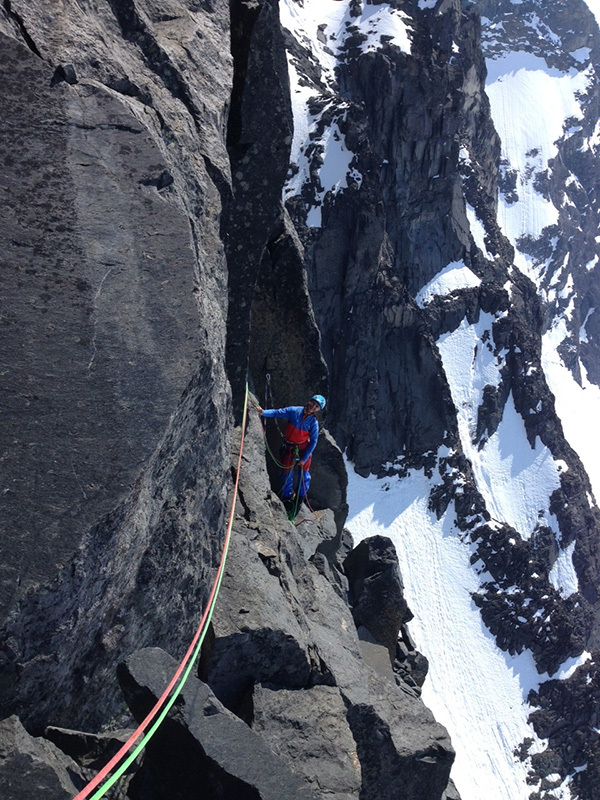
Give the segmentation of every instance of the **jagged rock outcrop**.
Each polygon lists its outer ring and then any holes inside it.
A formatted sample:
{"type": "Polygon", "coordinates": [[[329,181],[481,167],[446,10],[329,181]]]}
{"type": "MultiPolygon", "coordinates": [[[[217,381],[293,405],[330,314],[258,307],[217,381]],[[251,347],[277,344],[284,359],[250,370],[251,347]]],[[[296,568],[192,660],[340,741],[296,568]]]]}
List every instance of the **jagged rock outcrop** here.
{"type": "MultiPolygon", "coordinates": [[[[316,795],[266,746],[264,742],[237,717],[222,706],[207,685],[191,677],[178,697],[173,712],[161,727],[146,750],[144,764],[131,783],[130,797],[149,796],[178,798],[193,796],[201,785],[206,796],[229,799],[278,800],[283,796],[296,800],[316,800],[316,795]]],[[[165,652],[154,647],[133,653],[120,667],[119,678],[129,705],[140,723],[149,712],[177,667],[177,662],[165,652]]]]}
{"type": "Polygon", "coordinates": [[[15,715],[0,721],[0,789],[3,797],[12,800],[25,800],[35,795],[56,798],[56,800],[69,800],[85,785],[85,778],[75,762],[62,753],[57,747],[47,740],[30,736],[15,715]]]}
{"type": "MultiPolygon", "coordinates": [[[[203,650],[200,673],[222,703],[254,726],[254,713],[258,714],[258,725],[295,768],[290,754],[312,752],[323,735],[322,724],[331,727],[329,737],[343,742],[351,734],[356,746],[356,757],[345,761],[346,768],[361,772],[360,797],[394,798],[400,785],[409,797],[441,798],[448,781],[453,752],[444,730],[435,722],[407,683],[394,681],[388,649],[376,644],[387,657],[388,675],[372,668],[362,655],[360,639],[348,603],[337,591],[317,557],[320,547],[348,593],[346,578],[339,573],[339,561],[330,561],[332,550],[322,545],[339,537],[330,511],[316,518],[310,513],[298,518],[296,529],[287,522],[280,502],[271,493],[266,472],[254,455],[262,443],[258,418],[250,418],[246,456],[253,469],[242,470],[238,507],[228,563],[212,625],[211,641],[203,650]],[[308,719],[318,697],[328,723],[315,721],[311,727],[298,721],[308,719]],[[286,696],[295,709],[285,712],[268,711],[286,696]],[[267,505],[258,506],[253,500],[257,493],[267,498],[267,505]],[[265,689],[278,695],[272,701],[265,689]],[[286,744],[280,744],[285,729],[286,744]]],[[[328,796],[327,775],[335,775],[341,766],[339,753],[334,749],[321,753],[324,785],[311,769],[301,769],[304,774],[328,796]]],[[[363,545],[355,557],[346,556],[355,562],[357,572],[367,569],[360,562],[368,556],[363,545]]],[[[388,610],[398,602],[397,617],[405,615],[403,599],[398,591],[388,610]]],[[[388,550],[387,563],[397,576],[398,565],[388,550]]],[[[352,793],[355,781],[350,780],[344,794],[352,793]]]]}
{"type": "Polygon", "coordinates": [[[393,543],[385,537],[372,537],[359,543],[344,560],[344,570],[348,579],[353,615],[357,628],[364,626],[376,639],[387,647],[391,660],[394,657],[400,629],[404,623],[408,622],[412,617],[404,598],[403,587],[393,543]]]}

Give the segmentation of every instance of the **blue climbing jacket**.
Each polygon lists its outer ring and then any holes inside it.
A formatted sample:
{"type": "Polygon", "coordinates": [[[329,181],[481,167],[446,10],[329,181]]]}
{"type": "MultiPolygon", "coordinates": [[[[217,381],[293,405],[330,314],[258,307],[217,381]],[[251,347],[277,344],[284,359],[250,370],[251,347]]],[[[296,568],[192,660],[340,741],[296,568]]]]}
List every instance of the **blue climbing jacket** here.
{"type": "Polygon", "coordinates": [[[288,442],[302,446],[309,444],[303,452],[303,459],[306,460],[311,456],[316,446],[318,440],[319,428],[318,422],[314,416],[310,415],[303,419],[304,407],[300,406],[291,406],[278,409],[273,409],[263,410],[262,416],[266,418],[280,418],[288,420],[288,425],[286,426],[285,437],[288,442]]]}

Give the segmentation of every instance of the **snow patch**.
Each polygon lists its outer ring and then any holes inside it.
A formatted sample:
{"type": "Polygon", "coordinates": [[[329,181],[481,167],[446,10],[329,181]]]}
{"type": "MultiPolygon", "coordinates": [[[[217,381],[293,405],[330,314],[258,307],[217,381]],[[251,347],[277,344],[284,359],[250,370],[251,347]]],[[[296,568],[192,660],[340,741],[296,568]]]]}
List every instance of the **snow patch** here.
{"type": "Polygon", "coordinates": [[[481,280],[477,277],[474,272],[463,263],[465,262],[461,260],[456,262],[452,262],[443,269],[427,284],[418,293],[415,298],[415,301],[419,307],[423,308],[437,296],[445,296],[456,290],[472,288],[476,288],[481,284],[481,280]]]}
{"type": "Polygon", "coordinates": [[[591,49],[588,47],[582,47],[574,51],[570,52],[570,55],[578,62],[582,64],[589,62],[591,53],[591,49]]]}
{"type": "Polygon", "coordinates": [[[588,343],[588,339],[586,327],[589,319],[591,315],[595,313],[596,309],[597,308],[593,307],[587,312],[586,317],[580,328],[579,336],[580,342],[588,343]]]}
{"type": "Polygon", "coordinates": [[[600,461],[597,456],[600,451],[600,428],[597,423],[600,412],[600,388],[588,380],[585,368],[580,362],[581,383],[577,382],[570,370],[566,367],[558,351],[560,346],[569,335],[565,318],[556,319],[552,327],[542,338],[542,364],[549,386],[555,397],[555,406],[568,442],[578,454],[587,472],[596,499],[600,498],[600,461]]]}
{"type": "Polygon", "coordinates": [[[411,42],[408,33],[409,29],[406,23],[407,15],[387,4],[383,4],[378,6],[364,5],[361,16],[352,23],[368,38],[361,45],[362,52],[370,52],[381,49],[384,39],[405,53],[410,54],[411,50],[411,42]]]}
{"type": "Polygon", "coordinates": [[[472,235],[477,246],[486,258],[493,259],[493,255],[489,253],[485,242],[486,232],[483,224],[477,216],[475,209],[470,204],[466,203],[466,211],[472,235]]]}
{"type": "Polygon", "coordinates": [[[550,496],[560,485],[560,469],[549,450],[537,438],[533,447],[529,443],[523,418],[517,413],[511,391],[504,407],[502,419],[496,431],[482,444],[476,442],[478,411],[482,402],[484,386],[498,387],[506,353],[495,355],[492,332],[493,316],[482,313],[477,324],[471,326],[465,318],[455,331],[442,335],[437,343],[458,417],[459,432],[465,455],[471,462],[477,487],[483,496],[490,514],[498,521],[514,527],[524,539],[530,538],[536,527],[541,524],[549,526],[558,536],[557,520],[550,511],[550,496]]]}
{"type": "Polygon", "coordinates": [[[579,591],[578,579],[573,562],[573,554],[576,542],[572,542],[567,548],[560,550],[558,557],[551,570],[549,576],[550,581],[562,597],[566,598],[579,591]]]}
{"type": "Polygon", "coordinates": [[[590,652],[584,651],[581,655],[567,659],[550,678],[557,680],[566,680],[570,678],[579,667],[591,660],[592,656],[590,652]]]}
{"type": "MultiPolygon", "coordinates": [[[[580,120],[583,116],[578,96],[586,91],[590,83],[591,73],[574,69],[564,72],[548,66],[544,59],[527,52],[515,51],[494,59],[486,59],[488,73],[486,91],[490,101],[493,121],[502,141],[502,155],[511,169],[517,172],[517,202],[509,202],[501,195],[499,206],[499,222],[511,242],[517,247],[519,239],[524,236],[539,238],[544,228],[558,223],[558,210],[536,187],[536,179],[548,169],[548,163],[558,152],[555,142],[564,135],[567,120],[580,120]]],[[[517,266],[527,272],[527,260],[518,260],[517,266]]]]}

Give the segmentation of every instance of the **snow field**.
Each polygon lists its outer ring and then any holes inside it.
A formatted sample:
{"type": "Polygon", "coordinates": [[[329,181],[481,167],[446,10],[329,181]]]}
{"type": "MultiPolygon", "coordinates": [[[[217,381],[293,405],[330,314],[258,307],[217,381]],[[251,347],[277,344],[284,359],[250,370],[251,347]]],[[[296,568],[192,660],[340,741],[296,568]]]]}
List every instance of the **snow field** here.
{"type": "MultiPolygon", "coordinates": [[[[520,199],[515,203],[508,203],[501,195],[499,206],[499,223],[515,247],[519,238],[527,235],[538,239],[544,228],[558,222],[558,210],[534,188],[535,177],[547,169],[549,160],[557,154],[555,142],[564,135],[566,121],[571,118],[582,119],[582,113],[577,94],[587,91],[590,77],[587,71],[572,70],[567,73],[548,67],[545,60],[529,53],[516,51],[486,62],[488,70],[486,92],[490,101],[492,118],[502,141],[502,157],[508,160],[509,168],[518,172],[517,193],[520,199]]],[[[521,258],[516,265],[528,274],[528,261],[521,258]]],[[[537,284],[539,276],[529,275],[537,284]]]]}
{"type": "Polygon", "coordinates": [[[448,729],[457,755],[452,775],[463,800],[528,800],[531,789],[526,783],[527,766],[514,757],[513,752],[526,737],[532,737],[541,746],[527,720],[530,709],[524,701],[529,690],[540,683],[532,658],[528,652],[513,658],[500,651],[482,621],[470,594],[479,588],[480,580],[470,563],[471,545],[463,543],[455,526],[452,505],[439,521],[427,507],[429,494],[435,481],[416,471],[403,479],[361,479],[350,468],[348,494],[351,507],[347,525],[356,541],[377,534],[391,537],[397,551],[409,606],[416,616],[408,626],[418,648],[430,661],[430,670],[423,689],[423,699],[438,721],[448,729]]]}
{"type": "Polygon", "coordinates": [[[542,366],[550,388],[554,395],[556,411],[562,423],[565,435],[569,443],[578,454],[587,472],[597,504],[600,500],[600,433],[598,422],[600,410],[600,388],[588,380],[585,368],[580,364],[582,383],[578,384],[570,370],[565,366],[557,350],[568,334],[565,319],[558,319],[542,338],[542,366]]]}
{"type": "Polygon", "coordinates": [[[524,539],[529,539],[538,523],[546,524],[558,534],[557,522],[549,509],[551,493],[560,486],[560,473],[564,465],[554,460],[549,450],[537,440],[533,449],[529,443],[523,419],[516,411],[511,392],[504,407],[502,419],[497,429],[482,446],[475,439],[479,407],[483,399],[484,386],[497,387],[500,383],[505,353],[494,354],[492,327],[496,317],[482,313],[476,325],[470,325],[465,318],[455,331],[441,336],[437,343],[453,400],[457,410],[459,432],[464,453],[471,462],[477,487],[485,499],[488,510],[497,521],[507,523],[516,529],[524,539]]]}

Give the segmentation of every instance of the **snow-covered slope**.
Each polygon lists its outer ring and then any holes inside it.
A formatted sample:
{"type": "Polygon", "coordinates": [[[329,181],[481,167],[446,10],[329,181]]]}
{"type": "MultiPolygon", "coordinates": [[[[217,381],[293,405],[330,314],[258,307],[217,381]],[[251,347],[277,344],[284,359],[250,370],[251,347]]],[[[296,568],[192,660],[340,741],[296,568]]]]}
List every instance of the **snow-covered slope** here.
{"type": "MultiPolygon", "coordinates": [[[[581,204],[580,199],[569,196],[569,187],[582,188],[590,183],[585,162],[577,161],[566,171],[562,152],[574,149],[569,140],[576,136],[576,149],[582,153],[597,152],[597,119],[591,120],[587,110],[599,81],[591,47],[570,44],[559,22],[528,3],[521,13],[519,29],[522,35],[513,43],[505,38],[505,24],[509,12],[500,11],[492,20],[484,16],[482,21],[488,74],[486,91],[490,100],[492,117],[502,142],[503,191],[499,193],[498,221],[515,249],[515,265],[537,285],[542,301],[555,311],[555,316],[544,339],[543,365],[546,377],[557,400],[557,408],[570,443],[582,458],[597,495],[600,436],[596,422],[598,411],[598,396],[587,380],[585,365],[578,361],[573,369],[573,351],[578,354],[580,339],[587,339],[586,326],[596,310],[581,303],[595,278],[589,273],[596,270],[596,241],[584,238],[584,224],[578,220],[571,233],[568,223],[573,217],[572,211],[594,216],[598,210],[581,204]],[[568,367],[561,351],[563,344],[571,345],[568,367]],[[581,243],[579,247],[566,245],[568,233],[581,243]],[[594,132],[593,136],[585,135],[591,126],[594,132]],[[576,381],[567,375],[570,368],[576,381]]],[[[598,4],[590,2],[590,9],[598,13],[598,4]]]]}
{"type": "MultiPolygon", "coordinates": [[[[528,764],[514,756],[525,739],[531,739],[530,754],[543,750],[543,745],[527,720],[532,708],[526,703],[529,692],[550,676],[538,674],[530,651],[512,656],[500,650],[481,618],[472,596],[488,576],[479,573],[472,563],[474,548],[456,525],[454,508],[451,504],[440,520],[428,507],[429,496],[436,481],[418,470],[401,479],[361,479],[350,469],[349,493],[351,512],[348,527],[356,539],[379,534],[390,537],[397,549],[408,602],[416,617],[409,627],[418,647],[429,659],[430,669],[423,690],[423,698],[438,720],[447,727],[457,754],[452,775],[463,800],[529,800],[531,787],[527,782],[528,764]]],[[[589,653],[584,653],[578,658],[566,660],[553,677],[565,678],[580,664],[589,659],[589,653]]],[[[516,502],[510,491],[504,491],[497,498],[513,506],[516,502]]],[[[568,778],[556,798],[569,798],[568,778]]]]}

